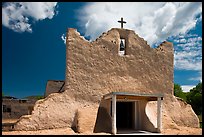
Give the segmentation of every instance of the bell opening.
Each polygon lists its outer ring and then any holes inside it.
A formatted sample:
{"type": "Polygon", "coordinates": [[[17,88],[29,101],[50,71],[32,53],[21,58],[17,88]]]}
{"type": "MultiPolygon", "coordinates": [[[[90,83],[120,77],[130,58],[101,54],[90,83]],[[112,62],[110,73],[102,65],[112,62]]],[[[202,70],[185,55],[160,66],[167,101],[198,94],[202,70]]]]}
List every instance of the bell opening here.
{"type": "Polygon", "coordinates": [[[125,56],[125,39],[120,39],[120,44],[119,55],[123,56],[124,54],[125,56]]]}

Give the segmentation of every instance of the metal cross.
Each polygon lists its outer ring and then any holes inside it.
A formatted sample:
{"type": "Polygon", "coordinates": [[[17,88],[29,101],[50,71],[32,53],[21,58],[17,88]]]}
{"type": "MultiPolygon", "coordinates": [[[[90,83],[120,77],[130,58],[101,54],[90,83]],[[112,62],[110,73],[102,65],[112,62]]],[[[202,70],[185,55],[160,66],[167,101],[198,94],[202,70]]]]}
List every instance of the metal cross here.
{"type": "Polygon", "coordinates": [[[123,23],[127,23],[125,21],[124,22],[122,17],[121,16],[121,21],[117,21],[120,23],[121,23],[121,28],[123,28],[123,23]]]}

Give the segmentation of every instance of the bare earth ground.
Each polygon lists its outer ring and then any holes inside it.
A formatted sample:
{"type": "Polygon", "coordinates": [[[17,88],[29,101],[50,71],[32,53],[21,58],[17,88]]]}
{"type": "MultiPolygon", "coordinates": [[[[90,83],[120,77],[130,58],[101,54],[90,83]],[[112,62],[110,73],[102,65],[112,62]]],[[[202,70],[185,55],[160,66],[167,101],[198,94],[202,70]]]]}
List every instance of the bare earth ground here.
{"type": "MultiPolygon", "coordinates": [[[[60,128],[58,129],[50,129],[46,130],[30,131],[2,131],[2,135],[112,135],[108,133],[92,133],[88,132],[84,133],[75,133],[72,129],[68,128],[60,128]]],[[[160,134],[169,135],[202,135],[202,128],[197,128],[183,127],[179,127],[179,129],[163,129],[162,133],[160,134]]],[[[12,123],[17,121],[17,119],[6,119],[2,120],[2,123],[12,123]]]]}
{"type": "MultiPolygon", "coordinates": [[[[52,129],[46,130],[30,131],[4,131],[3,130],[2,135],[111,135],[107,133],[88,133],[90,132],[79,134],[81,133],[76,133],[72,130],[69,128],[62,128],[60,129],[52,129]]],[[[182,127],[179,129],[167,129],[162,132],[162,134],[169,135],[202,135],[202,128],[192,128],[186,127],[182,127]]]]}
{"type": "MultiPolygon", "coordinates": [[[[75,133],[72,129],[68,128],[62,128],[60,129],[52,129],[46,130],[30,131],[3,131],[2,134],[3,135],[81,135],[78,133],[75,133]]],[[[92,134],[103,135],[109,135],[111,134],[103,133],[85,133],[81,134],[82,135],[88,135],[92,134]]]]}
{"type": "Polygon", "coordinates": [[[179,127],[179,129],[167,129],[162,132],[162,134],[169,135],[202,135],[202,128],[197,128],[183,127],[179,127]]]}
{"type": "MultiPolygon", "coordinates": [[[[58,129],[51,129],[45,130],[29,131],[2,131],[2,135],[77,135],[80,133],[75,133],[72,129],[68,128],[60,128],[58,129]]],[[[2,119],[2,123],[14,123],[19,119],[2,119]]],[[[108,135],[107,133],[83,133],[84,135],[95,134],[99,135],[101,134],[108,135]]]]}

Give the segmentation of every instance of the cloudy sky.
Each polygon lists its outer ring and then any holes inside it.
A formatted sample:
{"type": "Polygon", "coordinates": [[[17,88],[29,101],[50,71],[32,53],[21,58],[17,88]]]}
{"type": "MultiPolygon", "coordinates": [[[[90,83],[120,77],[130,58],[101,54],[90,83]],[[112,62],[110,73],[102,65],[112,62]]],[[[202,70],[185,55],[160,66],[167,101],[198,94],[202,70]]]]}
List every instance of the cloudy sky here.
{"type": "Polygon", "coordinates": [[[2,4],[2,90],[5,94],[21,98],[30,95],[43,95],[46,87],[47,80],[65,80],[65,46],[64,42],[67,28],[76,28],[82,36],[91,41],[95,39],[104,32],[115,27],[119,28],[120,24],[117,22],[122,16],[126,22],[124,28],[134,30],[139,36],[144,38],[153,49],[159,44],[165,40],[172,42],[174,45],[174,82],[181,85],[184,91],[188,91],[202,80],[202,3],[198,2],[167,2],[138,2],[125,3],[121,2],[57,2],[7,2],[2,4]]]}

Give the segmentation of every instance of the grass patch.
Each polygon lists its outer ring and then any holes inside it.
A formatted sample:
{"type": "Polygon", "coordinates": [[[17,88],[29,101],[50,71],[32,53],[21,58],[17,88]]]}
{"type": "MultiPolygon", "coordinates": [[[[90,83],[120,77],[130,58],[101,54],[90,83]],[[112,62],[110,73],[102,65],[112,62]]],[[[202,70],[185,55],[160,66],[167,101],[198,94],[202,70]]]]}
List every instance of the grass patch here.
{"type": "Polygon", "coordinates": [[[202,127],[202,114],[200,115],[198,115],[200,126],[201,129],[202,127]]]}

